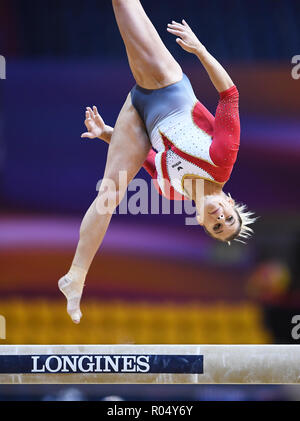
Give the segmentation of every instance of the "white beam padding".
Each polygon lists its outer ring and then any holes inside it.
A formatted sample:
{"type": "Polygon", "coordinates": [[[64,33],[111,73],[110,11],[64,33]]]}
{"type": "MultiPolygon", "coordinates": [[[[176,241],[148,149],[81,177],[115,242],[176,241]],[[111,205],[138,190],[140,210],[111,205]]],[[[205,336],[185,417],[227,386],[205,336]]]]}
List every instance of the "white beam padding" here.
{"type": "Polygon", "coordinates": [[[0,350],[0,384],[180,384],[293,384],[300,383],[300,345],[294,345],[1,345],[0,350]]]}

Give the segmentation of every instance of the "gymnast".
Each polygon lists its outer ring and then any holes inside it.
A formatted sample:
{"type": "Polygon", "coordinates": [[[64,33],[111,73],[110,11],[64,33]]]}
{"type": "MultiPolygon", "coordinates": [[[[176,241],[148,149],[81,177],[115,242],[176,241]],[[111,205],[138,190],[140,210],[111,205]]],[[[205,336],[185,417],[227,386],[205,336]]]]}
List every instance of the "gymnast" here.
{"type": "Polygon", "coordinates": [[[103,180],[113,181],[100,187],[98,194],[85,215],[80,228],[80,237],[70,271],[58,281],[59,288],[67,299],[67,311],[74,323],[79,323],[82,316],[80,309],[80,302],[87,273],[94,257],[101,244],[110,222],[112,215],[124,196],[128,185],[143,166],[158,183],[160,193],[171,200],[184,199],[193,200],[197,211],[197,221],[211,237],[224,242],[247,239],[253,232],[249,225],[255,221],[252,212],[247,211],[246,206],[236,203],[229,194],[224,193],[223,188],[230,177],[238,152],[240,140],[240,128],[238,106],[239,95],[236,87],[225,70],[198,39],[190,27],[183,19],[181,23],[173,21],[167,25],[167,32],[176,36],[176,41],[184,50],[197,56],[208,74],[220,97],[215,117],[197,100],[189,80],[163,43],[144,10],[139,0],[112,0],[113,7],[117,23],[124,42],[130,67],[136,83],[127,98],[120,112],[114,128],[105,125],[96,108],[87,108],[85,124],[88,131],[82,134],[82,138],[93,138],[98,137],[109,143],[106,165],[103,180]],[[119,171],[127,173],[127,184],[119,183],[119,171]],[[203,195],[197,194],[197,180],[203,180],[203,195]],[[99,209],[107,209],[101,213],[99,209]]]}

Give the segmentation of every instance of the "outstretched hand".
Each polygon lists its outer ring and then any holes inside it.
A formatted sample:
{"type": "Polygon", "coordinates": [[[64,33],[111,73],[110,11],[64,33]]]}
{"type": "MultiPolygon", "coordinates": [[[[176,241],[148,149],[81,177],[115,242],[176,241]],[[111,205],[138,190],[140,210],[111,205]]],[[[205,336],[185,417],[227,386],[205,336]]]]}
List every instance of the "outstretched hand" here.
{"type": "Polygon", "coordinates": [[[81,137],[84,138],[88,138],[92,139],[97,138],[101,138],[101,137],[106,130],[106,126],[102,118],[98,112],[97,107],[93,105],[93,110],[89,107],[86,108],[85,119],[84,123],[88,131],[82,134],[81,137]]]}
{"type": "Polygon", "coordinates": [[[172,33],[172,34],[177,36],[176,41],[185,51],[195,54],[200,53],[206,49],[199,40],[185,20],[182,20],[182,24],[174,21],[170,25],[169,23],[167,28],[168,32],[172,33]]]}

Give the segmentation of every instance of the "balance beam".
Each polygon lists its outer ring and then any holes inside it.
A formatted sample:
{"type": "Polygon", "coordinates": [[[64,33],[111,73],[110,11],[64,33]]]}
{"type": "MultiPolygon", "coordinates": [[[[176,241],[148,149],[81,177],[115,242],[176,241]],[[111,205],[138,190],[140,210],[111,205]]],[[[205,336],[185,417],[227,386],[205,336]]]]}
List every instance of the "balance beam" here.
{"type": "Polygon", "coordinates": [[[0,384],[295,384],[300,383],[300,345],[295,345],[1,345],[0,350],[0,384]]]}

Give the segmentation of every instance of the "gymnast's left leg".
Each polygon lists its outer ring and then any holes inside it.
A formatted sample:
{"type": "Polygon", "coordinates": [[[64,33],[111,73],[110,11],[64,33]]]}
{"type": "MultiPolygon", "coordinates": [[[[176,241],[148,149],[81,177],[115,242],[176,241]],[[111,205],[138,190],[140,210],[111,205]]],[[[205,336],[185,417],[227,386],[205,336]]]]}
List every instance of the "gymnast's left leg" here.
{"type": "Polygon", "coordinates": [[[86,276],[93,259],[102,242],[110,222],[113,213],[125,194],[127,186],[141,168],[149,152],[151,145],[143,123],[134,107],[131,105],[131,97],[129,95],[120,113],[116,123],[109,147],[104,177],[97,198],[95,199],[85,215],[80,228],[80,236],[73,262],[68,273],[59,280],[59,287],[67,299],[67,310],[74,323],[79,323],[82,315],[80,309],[80,302],[83,288],[86,276]],[[126,172],[127,176],[126,182],[120,184],[119,175],[119,171],[126,172]]]}

